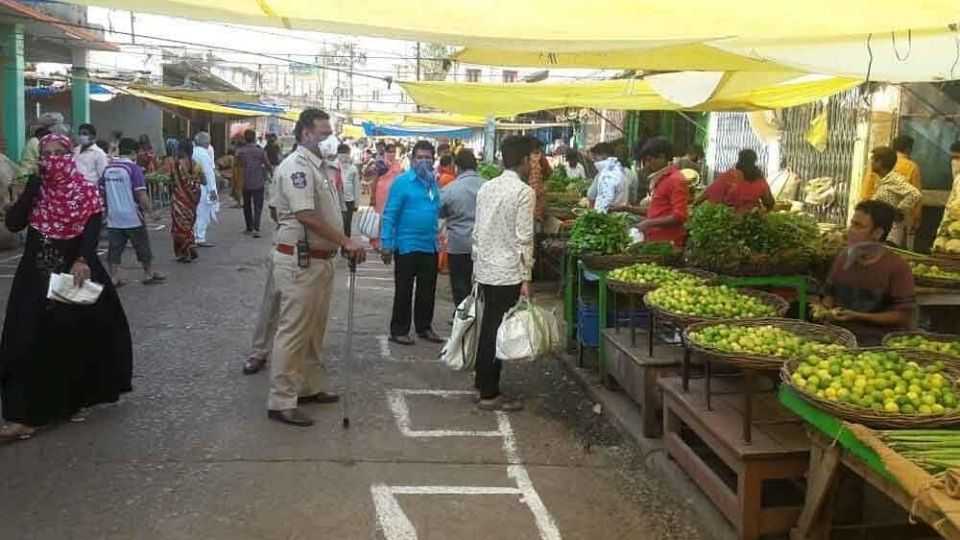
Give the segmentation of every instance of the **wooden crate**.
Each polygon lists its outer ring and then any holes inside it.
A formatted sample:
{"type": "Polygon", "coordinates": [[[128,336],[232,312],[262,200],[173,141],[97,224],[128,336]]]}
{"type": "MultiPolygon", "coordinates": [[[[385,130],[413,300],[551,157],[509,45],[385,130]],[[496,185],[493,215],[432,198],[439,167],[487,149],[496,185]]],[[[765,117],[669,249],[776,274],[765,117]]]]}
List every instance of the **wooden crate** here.
{"type": "Polygon", "coordinates": [[[802,493],[793,501],[777,504],[763,500],[784,495],[786,490],[771,486],[764,486],[765,482],[803,479],[809,464],[810,443],[800,420],[782,407],[773,393],[757,394],[754,406],[757,416],[751,444],[744,443],[741,436],[742,412],[742,397],[737,395],[735,386],[727,381],[715,381],[715,387],[721,395],[713,395],[713,410],[706,410],[704,380],[692,380],[690,391],[684,393],[679,376],[659,380],[664,400],[664,438],[668,453],[733,524],[741,540],[755,540],[762,535],[787,533],[796,522],[802,509],[802,493]],[[703,443],[691,442],[695,438],[703,443]]]}
{"type": "Polygon", "coordinates": [[[681,347],[662,347],[654,358],[647,354],[647,332],[638,332],[633,344],[630,329],[620,329],[603,329],[601,338],[606,341],[607,366],[608,374],[641,409],[642,421],[642,432],[645,437],[658,438],[662,433],[662,397],[657,382],[660,378],[678,375],[683,352],[681,347]]]}

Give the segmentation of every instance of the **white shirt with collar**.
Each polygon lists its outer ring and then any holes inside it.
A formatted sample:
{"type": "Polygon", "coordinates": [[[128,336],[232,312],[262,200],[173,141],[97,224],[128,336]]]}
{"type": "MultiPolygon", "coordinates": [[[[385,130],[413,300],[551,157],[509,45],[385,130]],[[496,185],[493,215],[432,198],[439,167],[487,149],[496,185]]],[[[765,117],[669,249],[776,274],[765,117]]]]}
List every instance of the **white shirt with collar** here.
{"type": "Polygon", "coordinates": [[[477,195],[475,221],[473,236],[474,279],[481,284],[499,286],[514,285],[531,280],[534,258],[534,244],[533,213],[535,196],[532,188],[523,182],[517,173],[507,169],[498,177],[483,183],[477,195]]]}
{"type": "Polygon", "coordinates": [[[611,157],[597,163],[598,173],[596,180],[597,194],[594,208],[599,212],[606,213],[610,207],[625,205],[628,201],[628,191],[623,168],[616,157],[611,157]]]}
{"type": "Polygon", "coordinates": [[[74,150],[74,158],[77,169],[89,183],[99,185],[102,176],[109,163],[109,159],[105,152],[94,143],[85,148],[78,145],[74,150]]]}

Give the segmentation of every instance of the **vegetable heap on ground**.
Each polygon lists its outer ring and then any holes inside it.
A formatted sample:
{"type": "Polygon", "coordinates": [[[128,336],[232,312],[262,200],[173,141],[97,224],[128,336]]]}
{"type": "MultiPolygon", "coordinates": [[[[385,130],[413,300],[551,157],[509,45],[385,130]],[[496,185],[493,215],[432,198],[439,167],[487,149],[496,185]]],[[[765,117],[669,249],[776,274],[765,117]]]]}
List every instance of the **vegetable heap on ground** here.
{"type": "Polygon", "coordinates": [[[951,355],[960,357],[960,341],[940,341],[927,338],[920,334],[895,337],[886,341],[885,345],[892,348],[911,349],[923,350],[951,355]]]}
{"type": "Polygon", "coordinates": [[[720,272],[731,271],[748,264],[764,264],[774,266],[788,264],[808,265],[812,259],[818,244],[819,232],[815,219],[809,215],[784,212],[763,213],[758,210],[738,215],[732,208],[722,204],[704,203],[695,209],[687,223],[689,234],[686,245],[688,260],[693,266],[720,272]]]}
{"type": "Polygon", "coordinates": [[[912,269],[914,274],[920,276],[960,281],[960,272],[956,272],[944,270],[936,265],[929,265],[921,263],[910,263],[912,269]]]}
{"type": "Polygon", "coordinates": [[[895,351],[841,351],[826,355],[814,354],[806,357],[796,368],[791,376],[793,384],[804,392],[828,401],[839,402],[880,413],[912,415],[937,415],[955,411],[957,407],[957,397],[952,387],[953,383],[943,372],[943,363],[938,361],[922,367],[914,361],[908,361],[895,351]]]}
{"type": "Polygon", "coordinates": [[[622,213],[604,214],[591,210],[579,217],[573,226],[567,248],[574,253],[586,253],[600,255],[622,254],[631,241],[627,232],[628,216],[622,213]]]}
{"type": "Polygon", "coordinates": [[[651,263],[641,263],[616,269],[608,275],[610,279],[643,286],[661,286],[677,284],[701,285],[706,282],[703,278],[677,270],[651,263]]]}
{"type": "Polygon", "coordinates": [[[744,353],[753,355],[787,359],[800,359],[815,355],[826,355],[845,350],[844,346],[837,344],[829,344],[802,337],[788,330],[773,325],[753,326],[740,326],[733,324],[712,325],[690,334],[690,339],[703,347],[729,353],[744,353]]]}
{"type": "Polygon", "coordinates": [[[960,430],[878,430],[873,432],[890,448],[932,474],[937,474],[952,468],[960,468],[960,430]]]}
{"type": "Polygon", "coordinates": [[[777,315],[775,307],[768,304],[759,298],[738,292],[733,288],[725,286],[710,286],[679,284],[660,287],[646,296],[646,303],[657,307],[671,313],[693,317],[714,318],[730,318],[739,319],[773,317],[777,315]]]}

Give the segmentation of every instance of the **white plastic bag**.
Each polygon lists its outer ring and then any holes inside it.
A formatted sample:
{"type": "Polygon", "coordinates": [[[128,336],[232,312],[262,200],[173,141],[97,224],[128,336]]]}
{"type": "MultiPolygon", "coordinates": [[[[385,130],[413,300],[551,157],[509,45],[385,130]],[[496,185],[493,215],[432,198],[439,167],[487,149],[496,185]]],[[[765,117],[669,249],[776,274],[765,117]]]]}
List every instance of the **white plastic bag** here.
{"type": "Polygon", "coordinates": [[[476,361],[478,340],[479,336],[478,310],[477,292],[475,288],[473,293],[465,298],[458,307],[455,314],[451,333],[440,354],[441,361],[454,370],[468,371],[473,369],[476,361]]]}
{"type": "Polygon", "coordinates": [[[506,314],[497,332],[496,351],[496,357],[502,360],[532,360],[557,350],[562,346],[563,335],[559,320],[553,312],[537,306],[524,297],[506,314]]]}
{"type": "Polygon", "coordinates": [[[380,227],[381,217],[376,211],[374,207],[366,206],[358,209],[353,217],[352,230],[358,232],[369,239],[377,239],[380,235],[380,227]]]}

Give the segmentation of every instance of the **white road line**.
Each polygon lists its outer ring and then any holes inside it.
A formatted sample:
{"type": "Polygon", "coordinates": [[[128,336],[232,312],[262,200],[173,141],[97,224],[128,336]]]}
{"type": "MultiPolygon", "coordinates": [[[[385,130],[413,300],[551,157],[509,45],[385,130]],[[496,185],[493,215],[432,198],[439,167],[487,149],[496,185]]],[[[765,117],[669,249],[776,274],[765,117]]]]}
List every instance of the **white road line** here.
{"type": "Polygon", "coordinates": [[[501,437],[502,433],[498,430],[494,431],[454,430],[416,430],[412,428],[412,421],[410,411],[404,394],[425,395],[436,395],[446,397],[474,394],[468,391],[423,391],[389,390],[388,395],[388,403],[395,417],[399,431],[405,436],[415,438],[465,437],[501,437]]]}
{"type": "Polygon", "coordinates": [[[392,282],[396,280],[392,277],[382,277],[362,276],[358,275],[358,280],[367,280],[384,281],[388,281],[392,282]]]}
{"type": "Polygon", "coordinates": [[[552,516],[547,509],[533,485],[526,468],[523,464],[518,452],[514,432],[505,412],[497,411],[499,429],[503,435],[503,447],[508,463],[513,464],[507,467],[507,474],[516,481],[518,488],[522,494],[522,502],[526,504],[535,518],[540,535],[542,540],[561,540],[560,532],[552,516]]]}
{"type": "Polygon", "coordinates": [[[397,495],[520,495],[520,501],[528,507],[534,516],[541,540],[562,540],[558,527],[536,490],[520,457],[514,433],[507,414],[501,411],[496,412],[498,431],[416,430],[411,429],[411,418],[405,395],[429,395],[447,398],[474,394],[470,391],[454,390],[411,390],[395,389],[388,391],[388,401],[401,433],[409,437],[463,437],[467,436],[482,437],[502,437],[504,452],[508,461],[507,475],[516,482],[517,487],[457,486],[388,486],[384,484],[376,484],[370,487],[377,514],[378,525],[386,540],[419,540],[416,530],[397,500],[397,495]]]}
{"type": "Polygon", "coordinates": [[[417,531],[400,506],[399,502],[393,494],[390,487],[382,484],[371,485],[371,492],[374,502],[379,527],[386,540],[418,540],[417,531]]]}
{"type": "Polygon", "coordinates": [[[391,287],[383,287],[363,286],[357,286],[357,290],[361,290],[382,291],[393,291],[395,290],[391,287]]]}
{"type": "Polygon", "coordinates": [[[381,335],[377,337],[379,344],[381,357],[385,360],[392,360],[392,356],[389,345],[389,339],[387,335],[381,335]]]}
{"type": "Polygon", "coordinates": [[[12,278],[15,276],[12,274],[2,274],[1,276],[0,274],[0,278],[12,278]]]}
{"type": "Polygon", "coordinates": [[[0,259],[0,263],[4,263],[10,261],[16,260],[22,257],[22,253],[3,259],[0,259]]]}
{"type": "Polygon", "coordinates": [[[395,495],[501,495],[519,495],[524,493],[519,488],[509,487],[460,486],[431,486],[390,486],[389,489],[395,495]]]}

